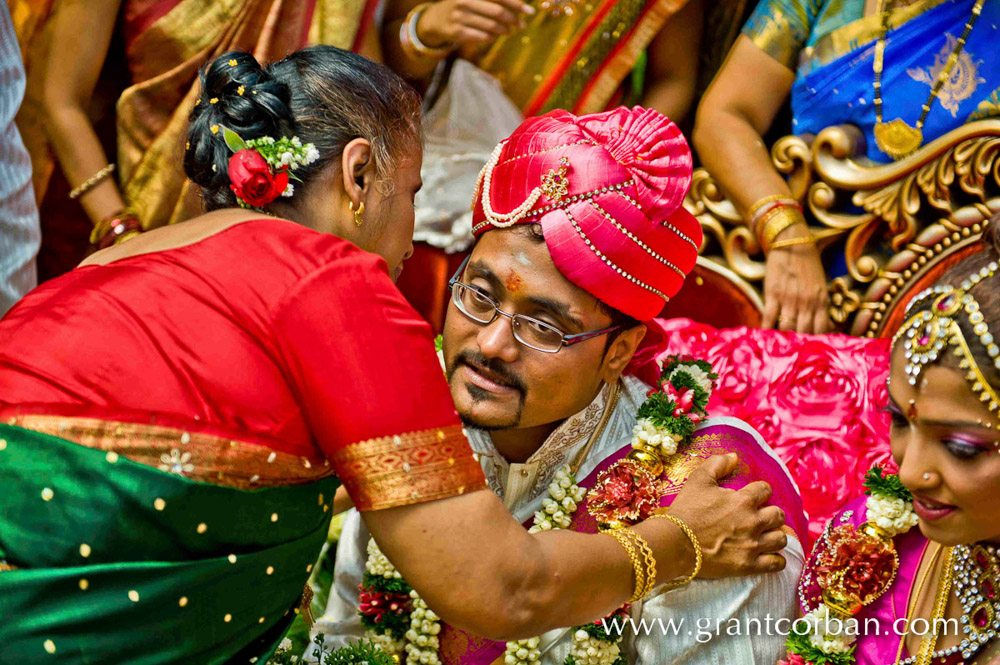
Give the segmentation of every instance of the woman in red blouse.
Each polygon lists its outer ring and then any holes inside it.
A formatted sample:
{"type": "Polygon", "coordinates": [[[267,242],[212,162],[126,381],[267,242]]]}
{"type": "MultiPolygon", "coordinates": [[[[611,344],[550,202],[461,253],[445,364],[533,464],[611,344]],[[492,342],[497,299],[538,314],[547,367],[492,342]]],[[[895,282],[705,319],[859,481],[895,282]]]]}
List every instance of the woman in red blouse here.
{"type": "MultiPolygon", "coordinates": [[[[426,326],[391,283],[411,249],[414,195],[419,187],[419,101],[403,82],[379,65],[330,47],[314,47],[263,68],[248,53],[225,53],[204,71],[184,165],[212,212],[182,224],[153,231],[93,255],[83,266],[31,293],[0,322],[0,423],[0,662],[254,663],[270,654],[290,623],[326,531],[339,477],[383,550],[432,608],[452,624],[499,640],[589,621],[621,604],[633,590],[633,563],[614,539],[565,531],[529,535],[485,486],[455,412],[426,326]],[[297,138],[276,153],[267,140],[241,154],[247,140],[297,138]],[[293,190],[280,170],[293,164],[293,190]],[[275,161],[261,168],[261,154],[275,161]]],[[[776,509],[759,510],[770,492],[759,484],[734,493],[714,485],[736,462],[720,456],[706,464],[675,500],[672,510],[694,529],[705,552],[704,576],[722,576],[779,569],[784,542],[776,509]]],[[[686,575],[695,563],[687,538],[666,519],[636,526],[654,551],[660,580],[686,575]]]]}

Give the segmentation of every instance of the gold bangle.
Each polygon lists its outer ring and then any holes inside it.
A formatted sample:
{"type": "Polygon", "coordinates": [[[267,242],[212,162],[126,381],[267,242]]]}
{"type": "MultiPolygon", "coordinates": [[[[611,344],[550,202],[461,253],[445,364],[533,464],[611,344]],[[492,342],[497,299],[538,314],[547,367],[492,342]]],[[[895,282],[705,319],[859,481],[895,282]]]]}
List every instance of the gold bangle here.
{"type": "Polygon", "coordinates": [[[655,585],[657,577],[657,572],[654,554],[652,550],[645,539],[635,531],[630,529],[626,529],[630,537],[632,537],[636,546],[641,553],[645,564],[645,576],[646,584],[638,595],[639,599],[645,598],[652,590],[655,585]]]}
{"type": "Polygon", "coordinates": [[[665,584],[669,588],[676,588],[687,584],[697,577],[702,567],[703,561],[702,553],[699,541],[693,531],[684,521],[677,517],[666,513],[656,513],[648,519],[660,518],[669,520],[680,528],[690,541],[694,551],[696,560],[694,569],[692,573],[684,579],[677,581],[672,581],[665,584]]]}
{"type": "Polygon", "coordinates": [[[769,246],[769,252],[780,248],[807,244],[812,245],[814,244],[814,240],[810,234],[806,236],[784,239],[776,241],[769,246]]]}
{"type": "Polygon", "coordinates": [[[752,220],[756,213],[767,204],[783,200],[797,204],[797,201],[788,195],[782,194],[778,194],[765,197],[755,202],[749,209],[747,213],[747,219],[752,220]]]}
{"type": "Polygon", "coordinates": [[[630,539],[626,533],[627,529],[614,529],[601,532],[612,537],[624,548],[632,564],[635,581],[635,585],[633,593],[628,602],[635,602],[642,597],[640,594],[646,587],[645,573],[640,560],[630,539]]]}
{"type": "Polygon", "coordinates": [[[804,216],[798,209],[789,207],[779,207],[768,213],[762,221],[761,225],[762,229],[760,241],[765,251],[770,248],[771,244],[780,233],[794,224],[806,222],[804,216]]]}
{"type": "Polygon", "coordinates": [[[116,168],[114,163],[109,163],[95,174],[73,189],[68,195],[71,200],[75,200],[97,185],[109,176],[116,168]]]}
{"type": "Polygon", "coordinates": [[[406,16],[400,29],[400,41],[403,49],[416,59],[425,58],[439,60],[448,56],[454,48],[451,44],[440,47],[431,47],[423,43],[417,32],[417,24],[422,14],[432,3],[428,2],[423,2],[412,9],[406,16]]]}

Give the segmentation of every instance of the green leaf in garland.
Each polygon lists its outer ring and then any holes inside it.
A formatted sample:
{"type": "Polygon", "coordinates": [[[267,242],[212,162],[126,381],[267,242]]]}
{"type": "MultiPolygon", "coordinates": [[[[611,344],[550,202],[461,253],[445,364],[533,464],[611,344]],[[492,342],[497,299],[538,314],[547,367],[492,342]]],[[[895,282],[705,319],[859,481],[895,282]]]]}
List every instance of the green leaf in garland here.
{"type": "Polygon", "coordinates": [[[235,132],[228,128],[223,126],[222,128],[225,141],[230,150],[235,153],[248,148],[243,139],[235,132]]]}
{"type": "Polygon", "coordinates": [[[385,593],[409,594],[412,588],[403,578],[386,578],[380,575],[376,575],[366,572],[363,575],[363,586],[373,590],[385,593]]]}
{"type": "Polygon", "coordinates": [[[327,654],[323,662],[326,665],[395,665],[396,661],[372,642],[365,640],[361,640],[350,645],[327,654]]]}
{"type": "Polygon", "coordinates": [[[868,472],[865,477],[863,484],[865,488],[865,494],[869,496],[877,495],[890,498],[898,498],[904,501],[913,501],[912,493],[901,483],[897,474],[887,474],[883,475],[884,469],[879,466],[874,466],[868,472]]]}
{"type": "Polygon", "coordinates": [[[434,347],[436,352],[441,352],[443,348],[443,335],[437,335],[434,340],[434,347]]]}
{"type": "Polygon", "coordinates": [[[813,665],[855,665],[855,646],[851,646],[848,651],[839,653],[825,653],[811,644],[808,635],[792,631],[786,641],[787,653],[794,653],[799,655],[805,660],[813,665]]]}

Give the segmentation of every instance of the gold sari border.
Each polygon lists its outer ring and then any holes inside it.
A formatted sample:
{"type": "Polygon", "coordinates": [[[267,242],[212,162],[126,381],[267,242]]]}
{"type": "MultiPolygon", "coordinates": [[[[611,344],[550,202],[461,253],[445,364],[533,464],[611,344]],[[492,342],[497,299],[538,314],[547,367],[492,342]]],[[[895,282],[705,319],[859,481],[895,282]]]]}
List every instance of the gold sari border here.
{"type": "Polygon", "coordinates": [[[572,110],[576,114],[585,114],[605,111],[608,103],[633,69],[641,54],[654,39],[668,18],[684,7],[688,0],[655,0],[651,4],[636,22],[630,34],[620,43],[601,68],[592,78],[589,86],[584,89],[572,110]]]}
{"type": "Polygon", "coordinates": [[[277,451],[264,446],[210,434],[185,431],[165,426],[112,421],[85,417],[26,414],[15,414],[4,419],[7,424],[60,438],[89,448],[106,451],[108,461],[115,464],[120,456],[157,470],[182,476],[190,480],[245,490],[276,486],[304,484],[332,475],[333,469],[329,461],[320,456],[308,457],[277,451]]]}
{"type": "MultiPolygon", "coordinates": [[[[834,61],[844,55],[876,41],[881,33],[881,17],[877,14],[858,19],[832,31],[820,38],[814,46],[804,49],[802,53],[800,75],[807,73],[819,67],[834,61]]],[[[891,10],[889,16],[888,27],[890,31],[898,28],[924,13],[949,0],[922,0],[918,2],[891,10]]]]}
{"type": "Polygon", "coordinates": [[[353,444],[338,452],[331,459],[344,486],[360,511],[379,510],[454,496],[486,488],[485,478],[460,425],[449,426],[372,439],[353,444]]]}

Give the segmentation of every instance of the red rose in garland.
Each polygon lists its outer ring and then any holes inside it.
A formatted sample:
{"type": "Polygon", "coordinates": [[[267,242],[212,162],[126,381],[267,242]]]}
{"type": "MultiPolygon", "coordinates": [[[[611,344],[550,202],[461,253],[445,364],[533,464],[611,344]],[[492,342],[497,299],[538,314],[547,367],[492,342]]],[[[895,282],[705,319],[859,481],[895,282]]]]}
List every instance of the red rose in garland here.
{"type": "Polygon", "coordinates": [[[235,153],[229,160],[228,175],[231,183],[230,187],[237,198],[254,207],[263,207],[278,198],[287,187],[289,180],[287,169],[283,168],[274,173],[265,158],[256,149],[244,149],[235,153]]]}

